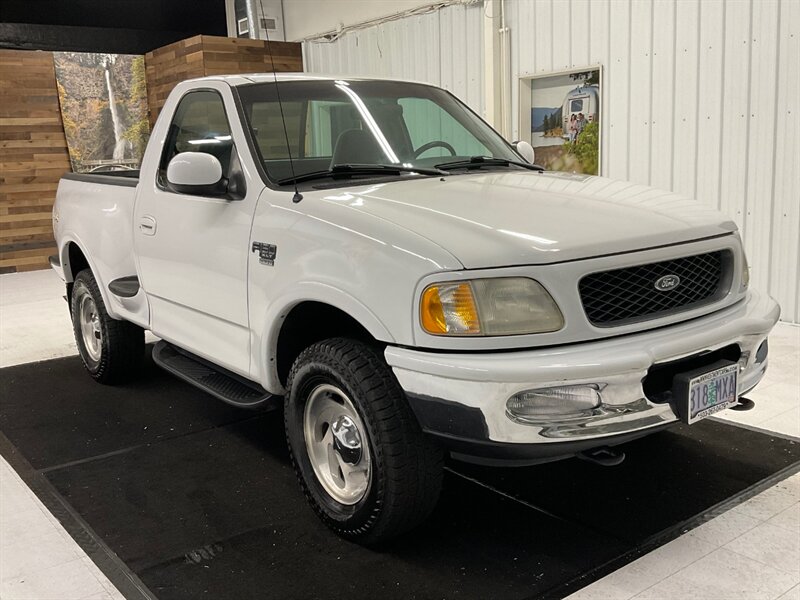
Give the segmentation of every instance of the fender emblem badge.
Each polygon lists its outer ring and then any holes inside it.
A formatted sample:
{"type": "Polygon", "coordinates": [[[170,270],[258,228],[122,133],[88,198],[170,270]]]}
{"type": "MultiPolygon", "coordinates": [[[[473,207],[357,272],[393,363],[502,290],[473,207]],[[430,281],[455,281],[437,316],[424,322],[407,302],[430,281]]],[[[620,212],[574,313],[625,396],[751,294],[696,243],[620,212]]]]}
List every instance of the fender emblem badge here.
{"type": "Polygon", "coordinates": [[[277,254],[277,245],[254,241],[252,244],[252,252],[256,253],[257,251],[259,258],[259,263],[263,265],[274,266],[274,262],[277,254]]]}
{"type": "Polygon", "coordinates": [[[672,274],[668,274],[659,278],[654,282],[654,286],[656,290],[661,291],[669,291],[676,288],[680,285],[680,278],[676,275],[672,274]]]}

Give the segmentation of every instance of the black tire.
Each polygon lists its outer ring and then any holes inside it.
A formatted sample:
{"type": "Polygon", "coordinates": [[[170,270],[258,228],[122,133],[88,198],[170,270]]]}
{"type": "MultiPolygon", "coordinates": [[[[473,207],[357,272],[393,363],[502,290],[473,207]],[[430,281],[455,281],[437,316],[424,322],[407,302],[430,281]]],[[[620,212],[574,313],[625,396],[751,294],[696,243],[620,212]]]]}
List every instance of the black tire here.
{"type": "Polygon", "coordinates": [[[313,344],[298,357],[290,372],[284,412],[286,433],[292,459],[300,484],[308,501],[321,520],[338,535],[365,545],[373,545],[386,541],[412,529],[426,518],[436,505],[440,493],[443,473],[443,453],[422,431],[411,410],[403,391],[380,353],[374,348],[362,342],[343,338],[335,338],[313,344]],[[353,504],[342,504],[327,492],[313,468],[305,438],[304,419],[306,405],[312,392],[321,385],[336,386],[348,395],[365,429],[370,457],[371,473],[367,489],[362,498],[353,504]]]}
{"type": "Polygon", "coordinates": [[[139,371],[144,354],[144,329],[130,322],[112,319],[108,314],[96,280],[88,268],[77,274],[71,291],[70,306],[74,336],[83,364],[91,376],[97,381],[104,384],[114,384],[128,380],[139,371]],[[94,306],[98,331],[96,337],[99,343],[96,349],[87,348],[81,324],[81,312],[84,301],[88,307],[94,306]]]}

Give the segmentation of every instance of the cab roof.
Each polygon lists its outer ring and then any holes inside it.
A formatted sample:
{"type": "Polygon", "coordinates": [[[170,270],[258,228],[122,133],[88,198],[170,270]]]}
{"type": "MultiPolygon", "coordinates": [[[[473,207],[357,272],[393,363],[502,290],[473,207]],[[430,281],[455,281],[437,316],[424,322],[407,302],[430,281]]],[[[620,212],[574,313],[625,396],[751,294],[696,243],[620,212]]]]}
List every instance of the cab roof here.
{"type": "Polygon", "coordinates": [[[187,80],[188,82],[223,81],[231,86],[245,85],[255,83],[273,83],[277,78],[277,82],[304,81],[399,81],[409,83],[419,83],[427,85],[432,85],[426,82],[407,80],[398,80],[393,78],[370,77],[346,75],[302,73],[245,73],[247,74],[215,75],[187,80]]]}

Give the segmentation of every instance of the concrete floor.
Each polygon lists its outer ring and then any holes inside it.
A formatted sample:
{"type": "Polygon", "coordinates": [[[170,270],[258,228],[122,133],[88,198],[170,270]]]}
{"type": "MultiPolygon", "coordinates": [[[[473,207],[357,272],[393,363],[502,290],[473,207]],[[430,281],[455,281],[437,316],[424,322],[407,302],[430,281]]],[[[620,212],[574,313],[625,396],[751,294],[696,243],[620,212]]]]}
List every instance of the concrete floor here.
{"type": "MultiPolygon", "coordinates": [[[[800,599],[800,474],[790,478],[574,594],[571,599],[689,598],[718,599],[800,599]]],[[[0,460],[0,600],[35,599],[39,600],[104,599],[123,597],[1,457],[0,460]]],[[[76,354],[61,283],[51,271],[39,271],[0,276],[0,367],[76,354]]],[[[770,339],[770,367],[762,384],[748,396],[756,402],[756,408],[748,412],[725,411],[720,418],[750,426],[800,438],[800,327],[779,323],[770,339]]]]}

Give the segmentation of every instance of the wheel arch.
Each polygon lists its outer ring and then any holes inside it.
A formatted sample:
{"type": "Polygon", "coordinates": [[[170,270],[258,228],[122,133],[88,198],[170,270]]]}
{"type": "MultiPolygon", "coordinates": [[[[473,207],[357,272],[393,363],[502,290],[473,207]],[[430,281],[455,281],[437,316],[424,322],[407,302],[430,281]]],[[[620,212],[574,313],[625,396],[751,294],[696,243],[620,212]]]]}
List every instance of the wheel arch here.
{"type": "Polygon", "coordinates": [[[96,270],[92,267],[87,254],[83,249],[79,242],[73,239],[67,239],[62,245],[59,255],[67,290],[67,296],[68,302],[71,298],[72,290],[76,276],[84,269],[89,269],[96,276],[96,270]]]}
{"type": "Polygon", "coordinates": [[[79,272],[87,267],[94,273],[86,254],[78,243],[73,239],[63,245],[60,258],[65,278],[68,283],[72,283],[79,272]]]}
{"type": "Polygon", "coordinates": [[[285,392],[286,377],[292,364],[301,351],[314,342],[331,337],[350,337],[376,343],[390,343],[395,341],[388,329],[372,311],[350,295],[330,287],[310,285],[305,290],[282,298],[268,309],[265,321],[265,333],[262,339],[262,355],[265,366],[265,388],[271,391],[285,392]],[[309,293],[309,287],[316,293],[309,293]]]}
{"type": "Polygon", "coordinates": [[[100,274],[89,253],[84,250],[85,246],[76,237],[70,236],[64,239],[59,254],[66,284],[68,301],[71,297],[72,289],[75,279],[80,272],[85,269],[89,269],[97,282],[101,295],[109,313],[114,316],[105,287],[100,274]]]}

